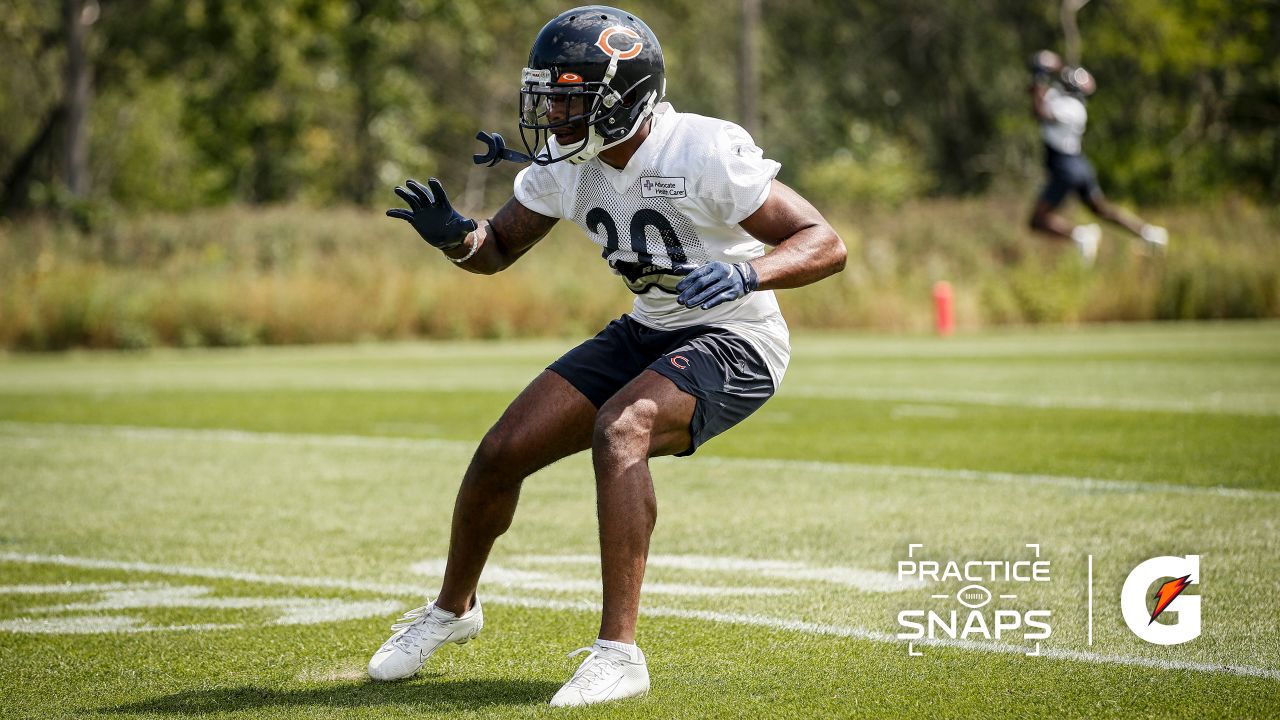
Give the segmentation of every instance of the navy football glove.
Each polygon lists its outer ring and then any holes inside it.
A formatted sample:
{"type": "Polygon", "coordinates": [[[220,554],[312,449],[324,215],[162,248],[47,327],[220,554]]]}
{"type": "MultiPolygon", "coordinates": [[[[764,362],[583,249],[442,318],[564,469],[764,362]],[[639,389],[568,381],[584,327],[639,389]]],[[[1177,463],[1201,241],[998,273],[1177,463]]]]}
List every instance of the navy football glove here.
{"type": "Polygon", "coordinates": [[[475,221],[462,216],[453,209],[441,184],[435,177],[428,179],[428,188],[411,179],[406,182],[408,189],[396,186],[395,193],[410,205],[410,209],[394,208],[386,211],[387,216],[406,220],[418,232],[427,243],[441,250],[452,249],[462,244],[467,235],[478,227],[475,221]]]}
{"type": "Polygon", "coordinates": [[[732,264],[719,261],[714,261],[694,269],[677,284],[677,302],[687,307],[699,306],[705,310],[710,309],[724,303],[739,299],[758,287],[759,279],[755,269],[747,262],[732,264]]]}

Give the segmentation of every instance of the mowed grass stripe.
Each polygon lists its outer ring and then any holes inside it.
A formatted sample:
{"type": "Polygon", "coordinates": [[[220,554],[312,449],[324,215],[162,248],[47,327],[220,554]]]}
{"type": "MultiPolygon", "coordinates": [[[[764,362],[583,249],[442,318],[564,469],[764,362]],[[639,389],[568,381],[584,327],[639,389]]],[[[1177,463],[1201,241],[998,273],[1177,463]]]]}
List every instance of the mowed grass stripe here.
{"type": "MultiPolygon", "coordinates": [[[[1117,481],[1098,478],[874,464],[799,460],[779,458],[734,458],[708,455],[681,459],[660,458],[652,461],[657,466],[725,465],[749,467],[756,470],[776,470],[782,473],[807,472],[900,478],[916,478],[965,482],[975,481],[1000,484],[1053,486],[1083,491],[1127,493],[1172,493],[1280,501],[1280,491],[1117,481]]],[[[35,440],[44,437],[61,438],[71,436],[134,438],[147,440],[176,439],[203,442],[247,443],[273,445],[352,447],[433,453],[441,451],[468,454],[474,451],[475,442],[457,440],[223,430],[130,426],[0,422],[0,432],[22,439],[35,440]]]]}
{"type": "MultiPolygon", "coordinates": [[[[112,570],[257,583],[290,587],[309,587],[358,591],[388,595],[418,596],[422,587],[412,584],[392,584],[333,578],[275,575],[239,570],[192,567],[155,563],[64,556],[0,552],[0,562],[43,564],[99,570],[112,570]]],[[[840,637],[880,643],[905,644],[892,634],[863,628],[805,621],[759,614],[730,613],[646,605],[642,614],[651,617],[666,617],[751,626],[809,634],[840,637]]],[[[1040,657],[1091,663],[1100,663],[1168,670],[1187,670],[1280,680],[1280,669],[1115,655],[1057,648],[1039,648],[1040,657]]],[[[603,609],[599,603],[485,593],[485,604],[508,605],[530,609],[598,613],[603,609]]],[[[954,648],[984,653],[1026,655],[1032,648],[1006,643],[940,638],[915,642],[924,647],[954,648]]]]}
{"type": "MultiPolygon", "coordinates": [[[[1222,324],[1182,324],[1105,328],[1025,330],[942,339],[796,333],[792,365],[779,398],[836,398],[906,402],[937,402],[994,407],[1269,416],[1280,416],[1280,322],[1222,324]]],[[[524,387],[535,374],[582,338],[484,343],[419,343],[222,350],[160,351],[148,354],[86,353],[58,356],[0,355],[0,395],[100,393],[148,393],[197,389],[239,394],[276,391],[419,392],[513,393],[524,387]]]]}
{"type": "MultiPolygon", "coordinates": [[[[819,473],[758,467],[750,461],[707,463],[685,460],[654,468],[662,516],[653,552],[663,555],[705,555],[804,560],[818,566],[849,565],[892,571],[908,539],[960,558],[978,553],[1004,557],[1034,540],[1052,549],[1059,585],[1026,595],[1026,602],[1055,601],[1055,644],[1083,648],[1083,587],[1084,553],[1096,553],[1105,567],[1098,586],[1106,599],[1136,562],[1158,554],[1201,553],[1211,574],[1213,637],[1173,657],[1212,664],[1278,667],[1276,618],[1255,613],[1275,568],[1274,507],[1248,498],[1099,490],[1021,483],[988,486],[924,476],[908,481],[888,473],[819,473]]],[[[111,557],[208,566],[233,556],[290,576],[305,568],[329,576],[404,578],[412,561],[439,556],[446,544],[451,502],[469,447],[405,449],[401,445],[328,445],[322,437],[259,443],[236,431],[236,443],[206,442],[201,435],[76,435],[38,438],[11,436],[2,443],[10,464],[8,535],[25,550],[45,553],[93,545],[111,557]],[[289,537],[303,541],[309,552],[296,557],[289,537]],[[41,497],[60,497],[57,507],[42,507],[41,497]]],[[[526,486],[521,514],[493,562],[508,566],[504,553],[595,553],[596,535],[589,461],[582,457],[548,468],[526,486]]],[[[791,617],[841,627],[893,629],[893,614],[922,600],[917,593],[873,597],[815,579],[786,585],[806,591],[783,603],[765,598],[684,599],[678,609],[777,617],[776,607],[793,609],[791,617]]],[[[1111,607],[1107,651],[1142,657],[1151,653],[1116,622],[1111,607]]],[[[690,575],[655,567],[656,582],[689,582],[690,575]]]]}
{"type": "Polygon", "coordinates": [[[1167,400],[1094,395],[1057,396],[1016,394],[943,389],[863,388],[823,387],[808,385],[792,386],[784,385],[779,397],[844,399],[914,403],[933,403],[1015,408],[1091,410],[1142,413],[1146,412],[1256,416],[1280,416],[1280,404],[1261,405],[1257,399],[1227,398],[1218,397],[1200,400],[1167,400]]]}

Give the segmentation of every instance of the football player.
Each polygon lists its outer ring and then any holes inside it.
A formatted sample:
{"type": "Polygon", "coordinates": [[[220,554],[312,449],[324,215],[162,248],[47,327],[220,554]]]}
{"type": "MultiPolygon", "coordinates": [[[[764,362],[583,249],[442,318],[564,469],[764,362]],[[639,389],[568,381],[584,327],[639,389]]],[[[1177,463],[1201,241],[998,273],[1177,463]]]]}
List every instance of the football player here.
{"type": "Polygon", "coordinates": [[[528,155],[506,151],[531,162],[515,179],[514,196],[492,218],[478,223],[453,211],[439,180],[395,188],[408,207],[389,210],[465,271],[490,275],[510,267],[564,218],[579,226],[613,272],[636,294],[633,309],[550,365],[516,398],[481,442],[462,480],[454,510],[447,566],[435,601],[408,613],[369,662],[369,675],[382,681],[412,676],[442,644],[466,642],[482,630],[483,618],[477,587],[491,547],[512,521],[523,480],[541,468],[576,452],[591,449],[595,474],[603,586],[603,610],[599,633],[577,671],[550,701],[555,707],[603,702],[646,693],[650,685],[645,656],[635,642],[640,593],[658,508],[647,459],[667,455],[689,456],[710,439],[745,419],[776,392],[790,356],[788,329],[772,291],[810,284],[840,271],[846,262],[846,246],[820,212],[776,178],[780,164],[765,158],[748,133],[731,122],[680,112],[665,102],[664,58],[656,36],[639,17],[610,7],[573,8],[550,21],[537,36],[522,76],[520,126],[528,155]]]}
{"type": "Polygon", "coordinates": [[[1057,54],[1044,49],[1034,55],[1030,64],[1033,78],[1030,88],[1034,115],[1040,120],[1048,180],[1035,204],[1030,222],[1030,227],[1054,238],[1074,241],[1086,265],[1091,265],[1096,258],[1102,231],[1097,224],[1073,225],[1055,212],[1070,192],[1075,192],[1095,215],[1122,227],[1144,240],[1150,249],[1164,249],[1169,241],[1165,228],[1150,224],[1110,203],[1105,197],[1097,181],[1093,167],[1083,153],[1082,140],[1087,122],[1086,99],[1096,91],[1095,79],[1085,68],[1066,66],[1057,54]]]}

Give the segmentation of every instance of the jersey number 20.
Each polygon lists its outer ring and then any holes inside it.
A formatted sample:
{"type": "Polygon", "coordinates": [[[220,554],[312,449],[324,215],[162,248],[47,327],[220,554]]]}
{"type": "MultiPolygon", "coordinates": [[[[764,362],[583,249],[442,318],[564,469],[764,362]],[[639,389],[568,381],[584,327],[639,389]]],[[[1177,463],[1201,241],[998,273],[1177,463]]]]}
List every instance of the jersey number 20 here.
{"type": "MultiPolygon", "coordinates": [[[[658,211],[648,208],[642,208],[633,215],[629,225],[630,241],[630,250],[637,254],[639,263],[648,264],[653,262],[652,256],[647,250],[646,228],[652,227],[657,230],[663,242],[665,253],[670,259],[673,266],[687,263],[688,259],[676,231],[668,219],[658,211]]],[[[606,243],[602,255],[607,261],[610,254],[620,249],[617,225],[608,212],[598,207],[589,211],[585,218],[588,228],[598,235],[603,224],[606,243]]]]}

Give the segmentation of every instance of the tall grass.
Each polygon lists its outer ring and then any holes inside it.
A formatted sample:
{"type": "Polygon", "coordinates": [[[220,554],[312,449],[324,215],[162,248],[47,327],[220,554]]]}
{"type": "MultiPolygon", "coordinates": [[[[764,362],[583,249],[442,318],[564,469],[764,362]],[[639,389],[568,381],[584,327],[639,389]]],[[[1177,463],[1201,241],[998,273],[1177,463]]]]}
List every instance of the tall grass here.
{"type": "MultiPolygon", "coordinates": [[[[49,220],[0,221],[0,349],[52,350],[76,347],[220,346],[424,337],[450,338],[588,334],[628,308],[631,296],[603,265],[596,248],[566,222],[509,271],[493,277],[474,276],[454,268],[404,225],[366,210],[230,207],[182,215],[153,215],[117,220],[89,236],[49,220]]],[[[949,280],[955,288],[958,325],[969,328],[1016,323],[1280,316],[1280,216],[1274,211],[1241,204],[1166,211],[1156,219],[1171,226],[1172,248],[1165,257],[1138,256],[1139,243],[1109,229],[1097,267],[1085,270],[1069,248],[1034,238],[1022,228],[1026,208],[1010,200],[922,201],[848,215],[836,222],[851,251],[847,271],[812,287],[779,293],[792,326],[920,331],[930,326],[930,288],[936,280],[949,280]]]]}

